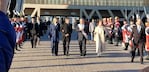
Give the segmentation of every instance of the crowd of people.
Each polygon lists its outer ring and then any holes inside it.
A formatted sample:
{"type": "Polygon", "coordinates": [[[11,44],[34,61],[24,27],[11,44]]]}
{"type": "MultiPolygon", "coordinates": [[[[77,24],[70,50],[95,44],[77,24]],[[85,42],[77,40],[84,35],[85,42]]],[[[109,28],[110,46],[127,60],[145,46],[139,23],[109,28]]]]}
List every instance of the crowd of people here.
{"type": "MultiPolygon", "coordinates": [[[[143,64],[143,58],[144,50],[146,50],[148,56],[148,40],[145,39],[148,39],[148,22],[146,22],[146,27],[143,23],[140,18],[137,18],[135,22],[132,18],[130,21],[124,20],[123,19],[123,23],[120,23],[120,19],[119,17],[115,17],[114,20],[111,16],[110,18],[96,19],[92,19],[91,22],[89,22],[82,18],[80,18],[79,22],[76,26],[75,31],[79,32],[78,33],[77,37],[80,50],[80,56],[86,56],[86,43],[89,38],[89,34],[91,38],[91,40],[96,42],[96,50],[97,56],[101,56],[102,53],[106,47],[105,44],[106,40],[109,44],[113,44],[116,46],[120,46],[118,45],[122,44],[124,48],[124,50],[128,50],[129,46],[130,47],[131,53],[131,62],[134,62],[134,59],[136,55],[136,50],[138,50],[138,54],[140,57],[140,63],[143,64]]],[[[59,23],[59,19],[58,18],[54,18],[52,23],[50,24],[49,37],[51,40],[52,54],[53,56],[57,56],[58,54],[58,47],[60,38],[59,37],[59,32],[62,32],[62,38],[64,53],[64,55],[69,56],[69,45],[71,40],[72,26],[69,21],[70,21],[69,18],[65,18],[64,23],[62,24],[59,23]]],[[[148,59],[148,58],[149,57],[145,58],[148,59]]]]}
{"type": "Polygon", "coordinates": [[[48,28],[48,24],[46,24],[50,22],[46,21],[44,22],[38,17],[36,18],[34,17],[33,16],[30,22],[27,17],[26,19],[24,16],[20,17],[21,16],[16,16],[10,19],[11,23],[15,30],[16,34],[16,42],[15,51],[19,51],[22,50],[18,48],[22,48],[23,43],[28,40],[32,41],[31,42],[31,44],[32,48],[36,48],[37,44],[40,44],[40,37],[46,34],[47,28],[48,28]]]}
{"type": "MultiPolygon", "coordinates": [[[[0,71],[3,72],[8,72],[10,68],[15,51],[20,51],[19,47],[20,48],[22,48],[23,43],[27,40],[31,40],[31,46],[32,48],[36,48],[37,44],[40,44],[40,37],[47,33],[48,28],[49,29],[48,34],[51,41],[51,52],[53,56],[58,56],[58,52],[59,38],[59,32],[63,33],[62,34],[63,47],[64,51],[64,55],[69,56],[69,46],[71,39],[71,34],[73,30],[69,18],[65,18],[64,23],[63,21],[61,25],[59,22],[59,19],[55,17],[52,22],[48,21],[43,21],[38,17],[32,17],[32,21],[30,23],[27,18],[18,16],[8,19],[7,14],[7,8],[9,4],[9,0],[0,0],[0,39],[1,37],[0,46],[0,57],[1,55],[0,62],[0,71]]],[[[106,47],[104,42],[108,41],[109,44],[114,44],[115,42],[115,46],[119,46],[121,42],[124,46],[124,50],[128,50],[129,45],[130,46],[131,52],[131,62],[134,62],[134,59],[136,55],[136,50],[138,50],[138,54],[140,57],[140,63],[143,64],[143,55],[146,50],[147,56],[146,60],[149,60],[149,20],[145,23],[144,24],[140,18],[134,19],[129,20],[131,21],[125,20],[124,19],[122,24],[120,21],[119,17],[115,17],[115,19],[114,20],[111,16],[110,18],[96,19],[94,19],[90,22],[82,18],[81,17],[78,24],[77,21],[75,25],[75,29],[78,33],[78,37],[77,35],[80,52],[80,56],[86,56],[87,52],[86,47],[86,43],[88,39],[88,35],[92,36],[91,37],[91,40],[96,42],[96,50],[97,56],[101,56],[102,53],[106,47]]],[[[11,18],[13,15],[13,11],[15,7],[16,1],[14,0],[15,1],[11,1],[9,10],[11,14],[10,13],[11,18]]],[[[144,71],[149,70],[146,67],[144,71]]]]}
{"type": "MultiPolygon", "coordinates": [[[[108,18],[98,19],[92,19],[91,22],[89,22],[83,18],[80,18],[79,22],[76,25],[74,30],[77,31],[78,35],[77,35],[79,47],[80,49],[80,56],[86,56],[86,44],[87,40],[95,41],[96,46],[96,50],[97,56],[101,56],[101,55],[105,48],[106,48],[105,43],[106,42],[110,44],[114,44],[116,46],[120,46],[118,45],[122,44],[124,48],[124,50],[128,50],[129,46],[131,49],[131,62],[133,62],[136,54],[136,49],[138,52],[137,54],[140,55],[140,61],[142,65],[143,63],[143,53],[145,49],[147,51],[147,55],[149,55],[148,43],[149,27],[148,29],[149,24],[147,21],[146,24],[142,24],[144,23],[138,18],[135,22],[132,18],[130,21],[128,21],[124,19],[122,23],[120,23],[120,19],[119,17],[115,17],[114,19],[111,17],[108,18]],[[146,26],[146,30],[145,28],[146,26]],[[89,37],[90,35],[90,39],[89,37]]],[[[19,47],[20,48],[22,48],[23,42],[27,40],[30,40],[31,42],[31,46],[32,48],[36,48],[37,44],[40,44],[40,37],[47,33],[47,29],[49,33],[48,34],[51,41],[52,55],[54,56],[58,56],[58,47],[60,39],[59,36],[59,32],[63,33],[62,34],[62,39],[63,45],[64,55],[69,56],[69,46],[71,39],[71,35],[73,31],[72,24],[70,24],[70,20],[67,16],[61,24],[60,23],[58,18],[54,17],[52,22],[48,21],[43,22],[39,17],[32,17],[31,22],[29,22],[27,18],[23,17],[15,16],[15,17],[10,19],[11,23],[13,26],[15,30],[16,34],[16,42],[15,51],[20,51],[19,47]]],[[[149,59],[149,57],[145,58],[148,59],[149,59]]]]}

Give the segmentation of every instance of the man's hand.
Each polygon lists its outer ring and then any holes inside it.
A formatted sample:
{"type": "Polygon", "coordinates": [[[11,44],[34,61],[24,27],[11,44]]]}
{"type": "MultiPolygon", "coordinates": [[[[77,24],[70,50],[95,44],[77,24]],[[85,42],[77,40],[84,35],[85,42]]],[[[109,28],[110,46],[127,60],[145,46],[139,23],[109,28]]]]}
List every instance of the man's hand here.
{"type": "Polygon", "coordinates": [[[48,38],[50,39],[51,38],[49,34],[48,38]]]}
{"type": "Polygon", "coordinates": [[[70,35],[68,33],[64,35],[67,37],[70,35]]]}
{"type": "Polygon", "coordinates": [[[80,31],[83,31],[83,29],[80,29],[80,31]]]}
{"type": "Polygon", "coordinates": [[[64,30],[61,31],[64,32],[64,30]]]}

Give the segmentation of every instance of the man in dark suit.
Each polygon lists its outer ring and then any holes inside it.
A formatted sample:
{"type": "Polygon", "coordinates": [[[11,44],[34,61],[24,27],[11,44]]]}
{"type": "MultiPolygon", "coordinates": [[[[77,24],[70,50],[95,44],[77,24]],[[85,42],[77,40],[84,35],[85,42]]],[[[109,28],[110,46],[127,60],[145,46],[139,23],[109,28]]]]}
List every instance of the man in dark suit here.
{"type": "Polygon", "coordinates": [[[89,30],[88,26],[85,24],[85,20],[81,18],[80,21],[80,25],[79,23],[76,30],[78,31],[78,39],[80,50],[80,54],[81,56],[85,56],[86,54],[86,40],[88,39],[88,35],[87,35],[89,30]]]}
{"type": "Polygon", "coordinates": [[[7,15],[6,16],[8,1],[10,0],[0,0],[0,72],[8,72],[10,68],[14,53],[14,49],[16,41],[16,35],[15,31],[8,18],[7,15]]]}
{"type": "Polygon", "coordinates": [[[30,29],[29,27],[30,33],[30,37],[32,48],[36,48],[37,42],[37,37],[39,34],[39,29],[38,25],[36,21],[36,18],[34,16],[32,19],[32,23],[30,25],[30,29]]]}
{"type": "Polygon", "coordinates": [[[145,43],[145,27],[144,27],[142,23],[141,25],[141,19],[137,19],[136,26],[135,25],[132,29],[132,33],[130,38],[132,39],[133,37],[133,44],[132,53],[132,57],[131,62],[133,62],[135,57],[136,48],[138,47],[140,55],[140,63],[143,64],[143,50],[145,43]]]}
{"type": "Polygon", "coordinates": [[[71,38],[72,28],[72,26],[69,21],[69,18],[65,18],[65,22],[61,27],[62,35],[63,47],[64,51],[64,55],[70,56],[69,55],[69,46],[71,38]]]}
{"type": "Polygon", "coordinates": [[[59,38],[60,24],[58,22],[58,18],[54,18],[53,21],[53,22],[54,23],[50,24],[49,35],[50,40],[51,39],[52,53],[53,56],[58,56],[58,50],[59,38]]]}

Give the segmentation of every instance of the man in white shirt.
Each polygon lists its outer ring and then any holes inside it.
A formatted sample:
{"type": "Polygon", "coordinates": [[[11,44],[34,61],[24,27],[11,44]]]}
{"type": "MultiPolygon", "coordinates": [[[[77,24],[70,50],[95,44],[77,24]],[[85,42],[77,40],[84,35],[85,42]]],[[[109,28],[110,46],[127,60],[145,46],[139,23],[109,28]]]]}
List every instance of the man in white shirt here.
{"type": "Polygon", "coordinates": [[[143,52],[144,48],[143,50],[145,43],[145,27],[142,25],[141,20],[142,19],[137,19],[136,26],[135,25],[132,29],[132,31],[130,39],[134,38],[133,39],[133,46],[131,54],[132,52],[132,58],[131,62],[133,62],[135,57],[135,52],[137,48],[139,49],[140,57],[140,63],[143,64],[143,52]]]}
{"type": "Polygon", "coordinates": [[[80,21],[80,25],[79,23],[77,28],[78,34],[78,38],[80,50],[80,56],[85,56],[86,54],[86,41],[88,37],[88,30],[89,30],[86,24],[85,25],[85,20],[81,18],[80,21]]]}
{"type": "Polygon", "coordinates": [[[94,34],[95,24],[95,20],[93,18],[91,23],[90,21],[89,27],[89,31],[91,35],[91,40],[94,40],[94,34]]]}

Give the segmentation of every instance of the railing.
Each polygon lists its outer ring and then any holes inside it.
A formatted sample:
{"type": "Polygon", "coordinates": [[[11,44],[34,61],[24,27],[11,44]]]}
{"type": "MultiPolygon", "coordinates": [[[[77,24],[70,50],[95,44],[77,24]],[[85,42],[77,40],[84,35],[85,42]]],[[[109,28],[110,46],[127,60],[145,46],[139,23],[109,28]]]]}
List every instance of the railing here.
{"type": "Polygon", "coordinates": [[[81,5],[96,6],[149,6],[149,1],[145,0],[25,0],[25,4],[49,4],[64,5],[81,5]]]}

